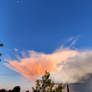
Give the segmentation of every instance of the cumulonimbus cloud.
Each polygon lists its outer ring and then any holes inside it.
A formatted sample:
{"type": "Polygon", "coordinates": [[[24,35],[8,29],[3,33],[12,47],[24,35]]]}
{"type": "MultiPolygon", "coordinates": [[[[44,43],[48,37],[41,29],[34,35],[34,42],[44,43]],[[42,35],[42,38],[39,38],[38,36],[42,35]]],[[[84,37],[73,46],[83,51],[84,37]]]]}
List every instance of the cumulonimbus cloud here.
{"type": "Polygon", "coordinates": [[[8,63],[6,64],[5,65],[11,69],[17,72],[18,72],[25,77],[30,78],[28,79],[32,79],[40,76],[41,75],[42,75],[46,72],[44,71],[55,72],[59,70],[58,65],[59,64],[64,63],[67,59],[76,55],[77,54],[79,53],[75,50],[65,49],[58,49],[58,50],[50,54],[41,53],[33,51],[29,51],[29,55],[30,57],[21,58],[17,58],[20,60],[16,61],[18,60],[8,60],[8,63]]]}
{"type": "Polygon", "coordinates": [[[90,73],[91,75],[92,71],[92,51],[88,50],[90,51],[83,51],[73,50],[69,48],[61,48],[63,49],[59,49],[50,54],[41,53],[34,51],[29,51],[29,57],[21,58],[17,58],[20,60],[16,61],[18,60],[8,60],[8,63],[6,64],[5,65],[9,68],[19,73],[25,77],[31,80],[32,79],[34,79],[42,75],[47,71],[51,73],[51,77],[55,82],[72,83],[80,82],[78,81],[82,79],[80,78],[87,78],[90,73]]]}

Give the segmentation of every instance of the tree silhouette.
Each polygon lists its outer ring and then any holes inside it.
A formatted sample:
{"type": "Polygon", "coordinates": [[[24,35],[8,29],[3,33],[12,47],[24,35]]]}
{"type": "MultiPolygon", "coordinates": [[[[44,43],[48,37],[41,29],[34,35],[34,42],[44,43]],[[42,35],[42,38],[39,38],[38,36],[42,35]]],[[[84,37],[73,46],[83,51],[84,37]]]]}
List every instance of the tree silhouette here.
{"type": "Polygon", "coordinates": [[[13,88],[12,92],[20,92],[20,86],[17,86],[13,88]]]}
{"type": "Polygon", "coordinates": [[[34,87],[36,88],[32,87],[33,92],[62,92],[62,89],[65,87],[61,84],[56,85],[50,78],[50,73],[48,72],[46,72],[45,75],[43,75],[41,80],[36,80],[36,87],[34,87]],[[56,87],[55,88],[55,86],[56,86],[56,87]]]}
{"type": "MultiPolygon", "coordinates": [[[[0,47],[4,46],[2,45],[4,44],[0,43],[0,47]]],[[[2,56],[2,53],[0,53],[0,56],[2,56]]],[[[1,58],[0,60],[1,62],[1,58]]]]}
{"type": "Polygon", "coordinates": [[[6,90],[4,89],[0,89],[0,92],[6,92],[6,90]]]}
{"type": "Polygon", "coordinates": [[[4,46],[3,45],[3,43],[0,43],[0,47],[4,46]]]}

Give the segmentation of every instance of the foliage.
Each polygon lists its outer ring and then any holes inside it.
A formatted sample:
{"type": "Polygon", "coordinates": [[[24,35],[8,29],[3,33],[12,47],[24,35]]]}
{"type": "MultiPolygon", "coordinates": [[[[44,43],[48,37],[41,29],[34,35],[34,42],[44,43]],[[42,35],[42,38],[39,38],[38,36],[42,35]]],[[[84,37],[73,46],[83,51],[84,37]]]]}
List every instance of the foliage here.
{"type": "Polygon", "coordinates": [[[63,87],[62,84],[56,85],[50,78],[50,73],[48,72],[46,72],[45,75],[43,75],[41,80],[36,80],[36,87],[34,88],[32,87],[33,92],[62,92],[63,87]]]}

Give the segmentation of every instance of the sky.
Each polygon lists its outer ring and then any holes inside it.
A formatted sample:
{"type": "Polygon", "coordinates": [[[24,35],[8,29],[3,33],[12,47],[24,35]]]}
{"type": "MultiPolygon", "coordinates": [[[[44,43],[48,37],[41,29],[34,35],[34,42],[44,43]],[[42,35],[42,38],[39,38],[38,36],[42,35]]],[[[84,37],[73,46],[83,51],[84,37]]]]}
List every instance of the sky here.
{"type": "MultiPolygon", "coordinates": [[[[18,54],[20,54],[19,52],[24,51],[30,50],[34,50],[38,52],[50,53],[57,49],[58,48],[63,44],[65,44],[67,47],[67,40],[71,38],[78,38],[78,40],[76,44],[75,43],[75,48],[80,49],[92,49],[92,45],[91,41],[92,37],[92,1],[90,0],[0,0],[0,42],[4,43],[4,47],[0,48],[0,50],[3,54],[3,56],[4,58],[7,54],[14,57],[14,49],[16,48],[19,50],[18,54]]],[[[2,87],[9,88],[14,86],[15,85],[21,85],[22,87],[29,88],[32,83],[26,80],[20,79],[19,74],[8,68],[3,65],[4,61],[0,63],[0,87],[2,87]],[[24,85],[26,84],[27,86],[24,85]]]]}

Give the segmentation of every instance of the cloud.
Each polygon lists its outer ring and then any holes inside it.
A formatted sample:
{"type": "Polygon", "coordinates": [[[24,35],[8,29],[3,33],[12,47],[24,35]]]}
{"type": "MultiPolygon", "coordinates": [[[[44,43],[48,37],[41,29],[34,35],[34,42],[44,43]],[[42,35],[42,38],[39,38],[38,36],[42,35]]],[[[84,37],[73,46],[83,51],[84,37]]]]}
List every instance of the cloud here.
{"type": "Polygon", "coordinates": [[[60,49],[58,49],[58,50],[50,54],[41,53],[33,51],[28,51],[29,53],[29,57],[21,58],[18,57],[18,60],[8,60],[8,63],[6,64],[5,65],[9,68],[19,73],[25,77],[29,79],[33,79],[38,77],[44,74],[46,70],[47,71],[52,72],[57,72],[59,69],[60,67],[61,69],[62,65],[59,67],[58,68],[58,64],[61,64],[67,61],[67,59],[74,56],[78,54],[79,53],[75,50],[71,50],[67,48],[66,49],[64,48],[60,49]]]}
{"type": "Polygon", "coordinates": [[[47,71],[51,73],[51,76],[52,80],[59,83],[59,82],[66,83],[72,83],[83,82],[80,80],[84,80],[88,78],[90,73],[91,75],[92,73],[92,50],[88,50],[84,51],[74,50],[69,48],[65,48],[61,47],[63,48],[58,49],[52,53],[50,54],[41,53],[34,51],[29,51],[28,50],[29,54],[27,57],[23,51],[22,56],[23,54],[24,58],[20,58],[18,55],[18,60],[8,60],[8,63],[6,64],[5,65],[9,68],[19,73],[23,76],[31,80],[35,79],[39,77],[45,73],[45,71],[47,71]]]}
{"type": "Polygon", "coordinates": [[[61,69],[59,71],[55,72],[53,72],[54,80],[57,82],[70,83],[74,83],[81,82],[89,77],[90,74],[92,74],[92,51],[82,51],[84,52],[79,52],[79,54],[73,57],[67,59],[63,66],[63,69],[60,64],[61,69]]]}

